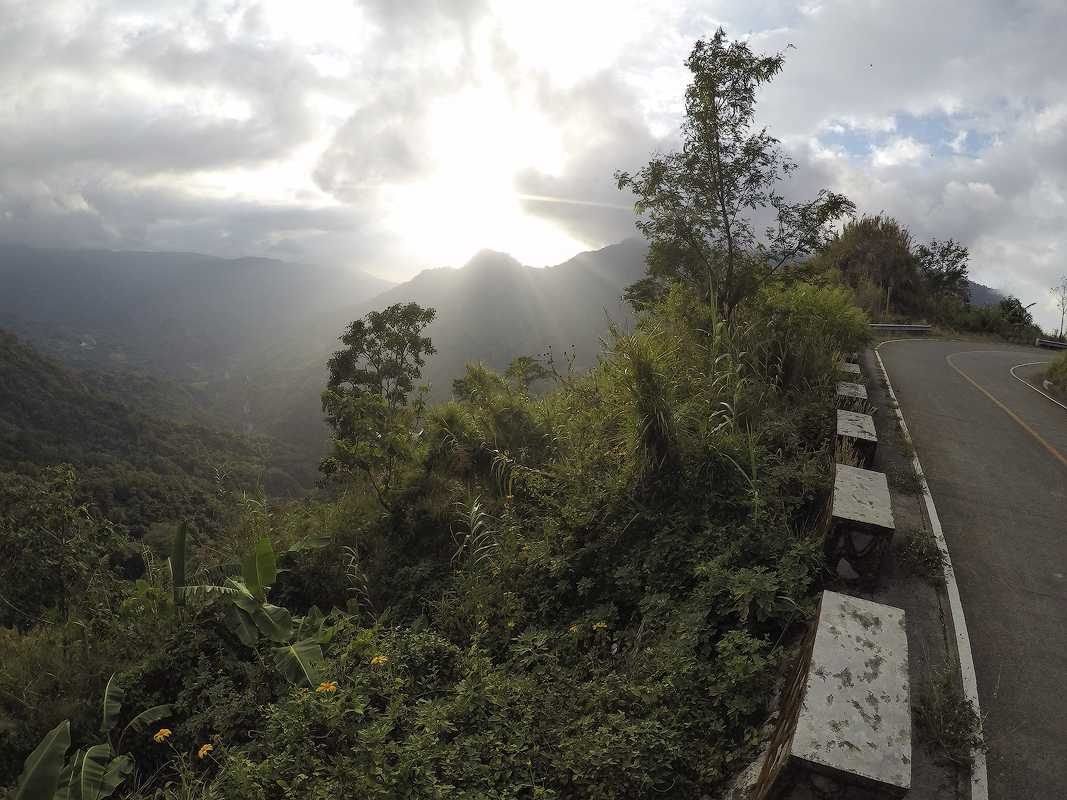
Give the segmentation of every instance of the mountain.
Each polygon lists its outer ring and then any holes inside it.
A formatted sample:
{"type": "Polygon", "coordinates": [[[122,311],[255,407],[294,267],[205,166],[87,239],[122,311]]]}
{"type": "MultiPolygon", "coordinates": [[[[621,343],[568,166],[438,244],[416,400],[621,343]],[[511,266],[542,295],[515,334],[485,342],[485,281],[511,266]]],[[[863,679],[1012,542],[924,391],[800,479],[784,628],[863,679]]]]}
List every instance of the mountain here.
{"type": "Polygon", "coordinates": [[[1004,294],[998,291],[972,281],[968,281],[971,304],[976,307],[995,305],[1005,298],[1004,294]]]}
{"type": "Polygon", "coordinates": [[[356,270],[349,272],[262,258],[221,259],[194,253],[154,253],[35,249],[22,246],[0,246],[0,324],[71,366],[146,371],[185,381],[203,380],[222,374],[286,324],[370,298],[393,285],[356,270]]]}
{"type": "Polygon", "coordinates": [[[624,326],[633,318],[620,298],[626,287],[644,275],[646,246],[642,239],[633,239],[596,251],[583,253],[558,266],[540,269],[525,266],[503,253],[482,251],[463,267],[430,269],[398,287],[367,275],[261,258],[221,259],[194,253],[154,253],[45,249],[0,245],[0,325],[34,346],[83,371],[82,385],[122,398],[140,410],[178,420],[266,434],[299,446],[311,461],[322,453],[327,435],[318,398],[326,383],[326,360],[340,347],[339,338],[351,321],[395,303],[415,302],[438,311],[428,332],[439,352],[428,360],[422,379],[433,383],[432,401],[448,400],[453,380],[464,375],[466,361],[483,361],[501,372],[516,356],[551,354],[560,370],[569,359],[577,369],[595,364],[609,316],[624,326]]]}
{"type": "Polygon", "coordinates": [[[595,365],[609,317],[624,326],[632,322],[632,313],[620,298],[626,287],[645,275],[645,241],[630,239],[597,251],[582,253],[558,266],[543,268],[526,267],[506,254],[484,250],[462,267],[424,270],[413,279],[364,302],[287,327],[279,336],[266,342],[258,354],[234,369],[231,378],[212,389],[222,406],[244,409],[248,425],[304,447],[322,448],[326,438],[319,398],[327,379],[326,361],[341,345],[338,339],[352,321],[396,303],[414,302],[437,310],[436,320],[425,330],[438,352],[428,358],[421,380],[433,384],[432,402],[449,400],[453,380],[463,376],[467,361],[481,361],[501,372],[519,355],[541,355],[551,352],[559,370],[570,357],[576,369],[595,365]]]}

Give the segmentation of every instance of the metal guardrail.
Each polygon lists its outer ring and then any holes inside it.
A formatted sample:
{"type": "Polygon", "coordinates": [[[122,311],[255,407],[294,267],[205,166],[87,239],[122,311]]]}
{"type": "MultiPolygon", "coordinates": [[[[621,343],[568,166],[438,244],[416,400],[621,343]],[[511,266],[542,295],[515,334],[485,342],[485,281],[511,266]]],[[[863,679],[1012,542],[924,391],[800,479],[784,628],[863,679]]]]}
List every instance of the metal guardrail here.
{"type": "Polygon", "coordinates": [[[1035,346],[1061,350],[1067,349],[1067,343],[1056,341],[1037,338],[1035,341],[1035,346]]]}
{"type": "Polygon", "coordinates": [[[872,331],[901,332],[929,333],[931,329],[931,325],[927,324],[909,324],[887,323],[873,323],[868,326],[872,331]]]}

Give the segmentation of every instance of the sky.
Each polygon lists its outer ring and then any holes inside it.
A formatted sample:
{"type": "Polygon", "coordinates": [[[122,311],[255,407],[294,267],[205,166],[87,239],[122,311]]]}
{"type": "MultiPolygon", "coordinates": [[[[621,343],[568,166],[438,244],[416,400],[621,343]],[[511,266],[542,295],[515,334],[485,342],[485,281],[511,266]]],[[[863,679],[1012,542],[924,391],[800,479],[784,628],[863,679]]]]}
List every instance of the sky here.
{"type": "Polygon", "coordinates": [[[808,200],[823,187],[849,196],[861,214],[887,214],[909,229],[916,242],[951,238],[969,248],[971,279],[1020,297],[1046,329],[1059,328],[1060,316],[1050,291],[1067,272],[1067,3],[1059,0],[466,0],[0,0],[0,242],[49,247],[100,247],[118,250],[188,250],[226,257],[253,255],[360,269],[399,283],[429,267],[462,265],[483,247],[503,251],[532,266],[547,266],[636,234],[633,198],[617,189],[613,174],[640,170],[653,152],[676,149],[689,71],[683,65],[696,40],[721,28],[759,53],[784,53],[785,69],[759,93],[755,115],[799,167],[778,189],[790,200],[808,200]]]}

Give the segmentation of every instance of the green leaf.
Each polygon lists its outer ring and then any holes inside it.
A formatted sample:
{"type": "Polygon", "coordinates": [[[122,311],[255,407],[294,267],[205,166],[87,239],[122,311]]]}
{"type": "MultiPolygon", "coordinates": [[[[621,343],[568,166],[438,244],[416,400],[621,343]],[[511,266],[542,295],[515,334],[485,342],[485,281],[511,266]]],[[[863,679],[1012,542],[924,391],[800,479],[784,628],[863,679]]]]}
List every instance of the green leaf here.
{"type": "Polygon", "coordinates": [[[251,594],[261,601],[265,600],[266,592],[276,579],[277,573],[277,566],[275,556],[269,539],[265,537],[260,540],[256,552],[247,558],[242,565],[242,573],[245,584],[251,594]]]}
{"type": "Polygon", "coordinates": [[[114,759],[107,765],[97,798],[106,798],[111,796],[116,789],[134,769],[134,761],[126,755],[120,755],[114,759]]]}
{"type": "Polygon", "coordinates": [[[172,545],[172,552],[169,560],[170,566],[175,605],[184,606],[184,590],[186,583],[186,554],[187,522],[183,521],[177,528],[172,545]]]}
{"type": "Polygon", "coordinates": [[[138,733],[142,731],[146,726],[163,718],[171,715],[172,709],[170,705],[165,704],[155,706],[143,711],[132,719],[124,729],[118,744],[115,749],[116,752],[121,752],[121,746],[122,740],[127,732],[131,730],[138,733]]]}
{"type": "Polygon", "coordinates": [[[279,643],[284,643],[289,639],[292,631],[292,618],[290,612],[282,607],[264,603],[259,606],[252,614],[252,618],[262,634],[272,641],[279,643]]]}
{"type": "Polygon", "coordinates": [[[227,607],[226,614],[227,625],[238,637],[242,643],[250,647],[255,646],[259,635],[259,630],[249,613],[234,604],[227,607]]]}
{"type": "Polygon", "coordinates": [[[24,768],[12,793],[8,796],[9,800],[34,800],[51,798],[56,794],[60,776],[64,766],[65,754],[70,745],[70,722],[64,719],[57,727],[50,731],[24,762],[24,768]]]}
{"type": "Polygon", "coordinates": [[[298,687],[316,688],[321,682],[320,675],[314,663],[324,660],[320,646],[313,640],[302,640],[290,645],[278,648],[275,653],[274,664],[281,674],[298,687]]]}
{"type": "Polygon", "coordinates": [[[248,614],[259,632],[272,641],[279,643],[287,641],[292,633],[292,618],[290,613],[287,609],[262,602],[250,596],[239,596],[234,598],[234,605],[248,614]]]}
{"type": "Polygon", "coordinates": [[[133,771],[133,761],[122,755],[105,763],[112,751],[108,744],[98,744],[86,750],[79,750],[70,764],[71,769],[67,784],[60,796],[72,800],[99,800],[110,796],[118,786],[133,771]]]}
{"type": "Polygon", "coordinates": [[[136,732],[141,732],[146,726],[166,717],[171,715],[172,711],[172,707],[168,704],[163,704],[152,707],[140,713],[129,722],[125,729],[131,729],[136,732]]]}
{"type": "Polygon", "coordinates": [[[105,690],[101,731],[106,735],[117,723],[117,717],[120,712],[124,695],[124,691],[115,681],[114,673],[109,680],[105,690]]]}

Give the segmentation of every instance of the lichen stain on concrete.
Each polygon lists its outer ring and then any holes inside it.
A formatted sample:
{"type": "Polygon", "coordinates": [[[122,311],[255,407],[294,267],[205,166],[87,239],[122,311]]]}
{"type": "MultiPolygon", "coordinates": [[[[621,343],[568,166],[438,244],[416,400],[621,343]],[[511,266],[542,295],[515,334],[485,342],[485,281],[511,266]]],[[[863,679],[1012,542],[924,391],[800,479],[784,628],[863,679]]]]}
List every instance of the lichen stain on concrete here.
{"type": "Polygon", "coordinates": [[[852,674],[850,669],[846,667],[846,668],[832,676],[837,679],[838,679],[840,688],[848,688],[854,685],[852,674]]]}
{"type": "Polygon", "coordinates": [[[861,680],[865,682],[872,682],[878,678],[880,674],[880,668],[884,662],[884,658],[878,654],[864,661],[864,665],[869,670],[861,676],[861,680]]]}
{"type": "Polygon", "coordinates": [[[856,709],[860,716],[870,729],[876,732],[879,732],[882,719],[880,714],[867,711],[859,701],[854,698],[849,700],[849,705],[856,709]]]}
{"type": "Polygon", "coordinates": [[[848,610],[848,614],[867,630],[876,634],[880,631],[882,624],[881,620],[877,615],[862,612],[852,606],[848,610]]]}

